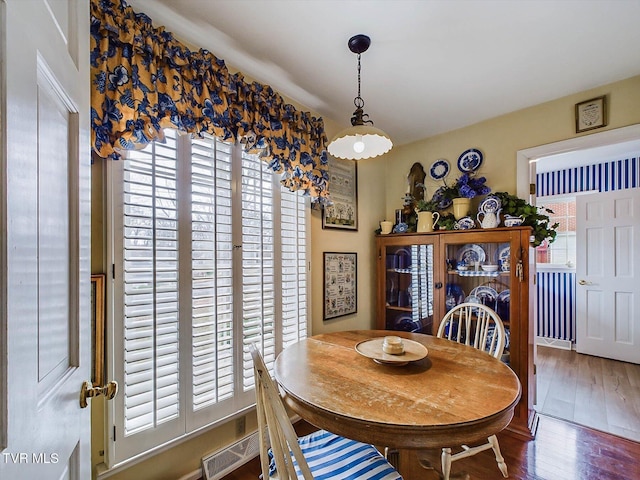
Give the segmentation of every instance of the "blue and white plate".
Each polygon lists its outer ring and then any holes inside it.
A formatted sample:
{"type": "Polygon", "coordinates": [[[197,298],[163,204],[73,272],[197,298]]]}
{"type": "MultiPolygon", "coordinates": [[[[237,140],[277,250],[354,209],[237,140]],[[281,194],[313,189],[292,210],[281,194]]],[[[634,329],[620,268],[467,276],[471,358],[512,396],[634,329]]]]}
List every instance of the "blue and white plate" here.
{"type": "Polygon", "coordinates": [[[482,152],[477,149],[472,148],[465,151],[459,156],[458,161],[458,169],[462,172],[466,173],[470,173],[476,171],[481,165],[483,161],[483,156],[482,152]]]}
{"type": "Polygon", "coordinates": [[[430,177],[434,180],[440,180],[447,176],[450,170],[450,165],[448,161],[444,159],[438,159],[430,166],[429,173],[430,177]]]}
{"type": "Polygon", "coordinates": [[[501,202],[499,198],[493,195],[489,195],[479,204],[478,211],[480,213],[496,213],[500,210],[501,206],[501,202]]]}
{"type": "Polygon", "coordinates": [[[480,245],[474,244],[467,244],[460,248],[458,252],[457,258],[459,263],[463,263],[467,265],[473,265],[476,261],[481,263],[485,261],[486,255],[484,249],[480,245]]]}
{"type": "Polygon", "coordinates": [[[497,296],[496,300],[499,302],[510,302],[510,292],[507,288],[506,290],[501,291],[497,296]]]}
{"type": "Polygon", "coordinates": [[[467,216],[462,218],[455,222],[454,227],[455,230],[462,230],[471,229],[475,228],[475,222],[472,218],[467,216]]]}
{"type": "Polygon", "coordinates": [[[507,289],[500,292],[497,297],[496,302],[496,311],[500,317],[504,321],[508,321],[510,316],[510,291],[507,289]]]}
{"type": "Polygon", "coordinates": [[[470,295],[479,298],[481,303],[495,310],[496,306],[496,302],[498,295],[497,291],[491,287],[482,285],[478,286],[471,290],[470,295]]]}
{"type": "Polygon", "coordinates": [[[504,244],[500,244],[496,252],[495,260],[497,264],[501,266],[501,271],[509,271],[508,267],[510,260],[510,244],[506,243],[504,244]]]}

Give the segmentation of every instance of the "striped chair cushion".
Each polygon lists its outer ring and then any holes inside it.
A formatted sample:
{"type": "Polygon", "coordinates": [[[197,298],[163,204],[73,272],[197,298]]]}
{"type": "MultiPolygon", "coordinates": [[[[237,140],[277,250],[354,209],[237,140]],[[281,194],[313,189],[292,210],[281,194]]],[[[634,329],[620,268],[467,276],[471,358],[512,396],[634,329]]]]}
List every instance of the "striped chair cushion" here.
{"type": "MultiPolygon", "coordinates": [[[[336,480],[402,480],[402,478],[377,449],[372,445],[348,439],[323,430],[321,430],[299,438],[298,442],[315,480],[331,479],[336,480]]],[[[276,473],[275,462],[272,460],[270,464],[270,477],[276,473]]],[[[303,477],[296,464],[296,471],[299,479],[303,479],[303,477]]]]}

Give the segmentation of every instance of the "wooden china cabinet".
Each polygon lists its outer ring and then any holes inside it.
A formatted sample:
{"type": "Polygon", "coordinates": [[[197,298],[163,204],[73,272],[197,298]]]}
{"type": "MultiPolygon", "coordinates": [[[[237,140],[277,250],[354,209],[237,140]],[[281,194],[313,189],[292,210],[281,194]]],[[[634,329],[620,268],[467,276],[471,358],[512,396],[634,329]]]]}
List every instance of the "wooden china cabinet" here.
{"type": "Polygon", "coordinates": [[[435,335],[441,319],[452,306],[465,301],[481,302],[493,308],[502,319],[508,334],[508,342],[503,359],[514,370],[522,385],[522,395],[508,429],[514,433],[531,439],[535,421],[533,405],[535,386],[534,372],[532,307],[530,301],[533,284],[529,264],[529,253],[531,229],[527,227],[477,229],[420,233],[378,235],[376,239],[377,265],[377,328],[418,332],[435,335]],[[497,271],[484,271],[483,266],[488,269],[497,267],[497,271]]]}

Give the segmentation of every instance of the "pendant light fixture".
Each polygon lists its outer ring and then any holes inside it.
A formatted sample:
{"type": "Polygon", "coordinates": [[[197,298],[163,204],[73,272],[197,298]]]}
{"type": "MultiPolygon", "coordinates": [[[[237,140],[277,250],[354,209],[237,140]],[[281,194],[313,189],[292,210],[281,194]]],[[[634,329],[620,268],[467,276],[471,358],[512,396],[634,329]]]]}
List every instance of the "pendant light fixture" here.
{"type": "Polygon", "coordinates": [[[351,51],[357,54],[358,64],[357,68],[358,74],[358,93],[354,100],[356,109],[351,120],[352,127],[346,129],[337,134],[328,145],[329,154],[335,157],[354,160],[372,158],[383,154],[389,151],[393,145],[388,135],[380,129],[374,127],[373,123],[363,111],[364,103],[360,91],[361,54],[369,48],[371,40],[367,35],[359,34],[349,38],[348,46],[351,51]]]}

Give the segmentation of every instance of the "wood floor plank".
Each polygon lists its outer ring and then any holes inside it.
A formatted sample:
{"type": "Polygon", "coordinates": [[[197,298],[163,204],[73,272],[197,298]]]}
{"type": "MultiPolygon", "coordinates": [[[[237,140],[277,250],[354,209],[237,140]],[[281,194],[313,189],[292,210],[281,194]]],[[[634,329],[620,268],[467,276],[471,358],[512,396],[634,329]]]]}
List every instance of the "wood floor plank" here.
{"type": "Polygon", "coordinates": [[[597,384],[578,382],[576,386],[576,402],[574,406],[574,415],[570,420],[582,425],[604,431],[608,431],[609,424],[605,404],[605,392],[603,386],[597,384]]]}
{"type": "Polygon", "coordinates": [[[542,413],[638,441],[640,435],[640,391],[637,386],[640,382],[640,365],[631,364],[549,347],[537,347],[537,379],[542,382],[544,398],[539,398],[535,409],[542,413]],[[574,374],[577,380],[573,383],[574,374]],[[575,392],[569,391],[575,388],[575,392]]]}
{"type": "Polygon", "coordinates": [[[625,369],[631,385],[635,387],[640,387],[640,365],[628,363],[625,363],[625,369]]]}
{"type": "Polygon", "coordinates": [[[635,407],[635,400],[640,394],[640,388],[632,387],[627,376],[624,367],[618,364],[609,365],[608,374],[604,374],[605,397],[606,409],[608,421],[611,426],[617,428],[622,428],[634,431],[640,432],[640,417],[637,413],[635,407]]]}

